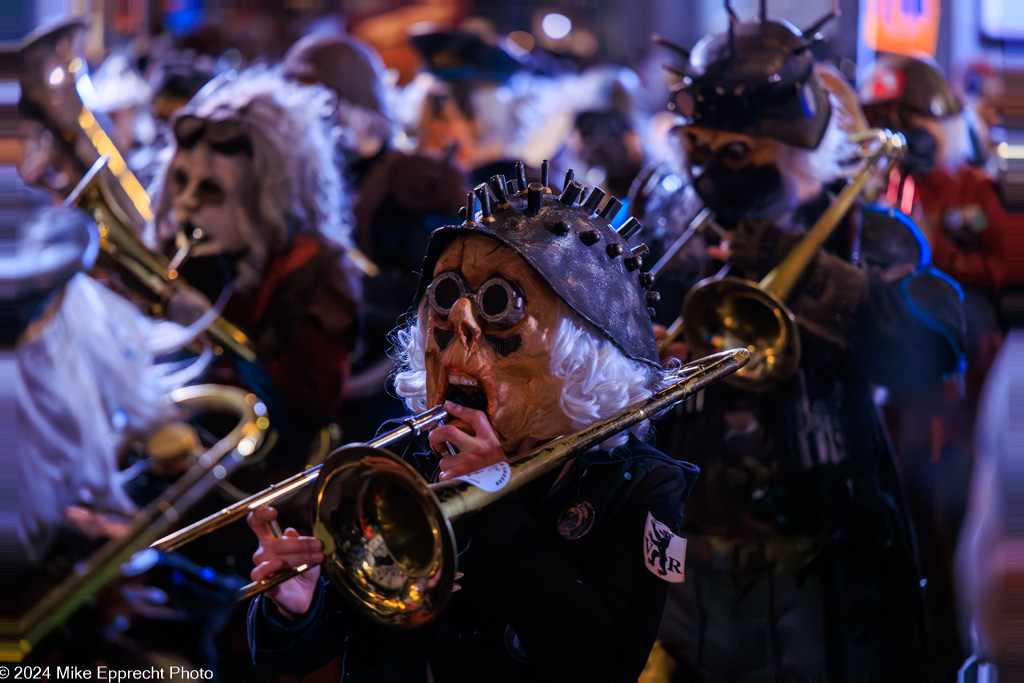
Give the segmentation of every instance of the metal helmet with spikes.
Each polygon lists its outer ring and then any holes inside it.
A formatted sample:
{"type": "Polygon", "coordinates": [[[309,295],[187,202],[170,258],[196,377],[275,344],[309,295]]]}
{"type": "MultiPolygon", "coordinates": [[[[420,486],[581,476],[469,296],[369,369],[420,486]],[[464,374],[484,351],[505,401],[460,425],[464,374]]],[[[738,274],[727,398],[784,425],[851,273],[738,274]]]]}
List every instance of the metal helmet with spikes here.
{"type": "Polygon", "coordinates": [[[612,196],[601,206],[605,192],[596,187],[587,197],[586,189],[568,173],[563,192],[556,196],[549,187],[547,161],[542,166],[540,182],[526,184],[525,167],[517,162],[517,179],[510,181],[496,175],[467,195],[467,206],[462,210],[463,222],[458,225],[442,226],[431,234],[419,281],[416,301],[420,301],[432,279],[435,266],[446,246],[457,236],[467,234],[486,235],[513,250],[526,261],[568,306],[615,344],[628,358],[660,368],[647,300],[657,301],[658,293],[649,291],[654,276],[642,271],[644,244],[632,249],[626,241],[642,227],[635,218],[628,218],[617,231],[611,224],[623,204],[612,196]],[[475,211],[478,199],[482,210],[475,211]]]}
{"type": "Polygon", "coordinates": [[[673,91],[669,107],[677,112],[690,124],[772,139],[797,147],[816,149],[825,133],[831,113],[827,91],[814,73],[815,59],[810,48],[817,39],[817,29],[833,15],[828,15],[808,31],[809,37],[787,22],[767,19],[762,11],[760,22],[739,22],[732,12],[728,31],[701,39],[690,53],[663,40],[659,41],[688,58],[687,64],[668,67],[682,79],[673,91]]]}

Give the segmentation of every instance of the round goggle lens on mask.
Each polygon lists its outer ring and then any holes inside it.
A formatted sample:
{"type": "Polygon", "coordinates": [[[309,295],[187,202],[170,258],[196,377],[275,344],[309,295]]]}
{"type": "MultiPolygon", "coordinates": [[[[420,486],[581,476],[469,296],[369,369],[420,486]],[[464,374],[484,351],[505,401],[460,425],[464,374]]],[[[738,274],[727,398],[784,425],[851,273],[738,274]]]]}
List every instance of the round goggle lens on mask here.
{"type": "Polygon", "coordinates": [[[430,288],[430,303],[435,312],[446,318],[455,304],[464,294],[465,290],[461,280],[453,273],[444,273],[436,277],[430,288]]]}
{"type": "Polygon", "coordinates": [[[485,281],[475,293],[469,292],[466,284],[460,276],[453,272],[446,272],[437,276],[428,289],[429,303],[434,313],[443,319],[447,318],[457,301],[462,298],[468,298],[472,301],[476,311],[482,320],[495,327],[510,327],[521,319],[525,311],[525,302],[522,295],[514,284],[501,277],[495,277],[485,281]]]}

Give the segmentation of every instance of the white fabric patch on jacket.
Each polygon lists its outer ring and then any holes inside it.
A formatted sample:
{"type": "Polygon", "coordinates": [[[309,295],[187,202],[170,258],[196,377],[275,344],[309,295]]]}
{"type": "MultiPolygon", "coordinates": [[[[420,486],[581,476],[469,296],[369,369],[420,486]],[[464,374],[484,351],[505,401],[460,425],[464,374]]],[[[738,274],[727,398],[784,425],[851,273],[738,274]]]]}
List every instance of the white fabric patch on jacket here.
{"type": "Polygon", "coordinates": [[[684,581],[684,574],[686,543],[686,539],[673,534],[667,526],[655,519],[649,511],[645,528],[644,539],[644,560],[648,570],[663,580],[673,583],[680,583],[684,581]]]}

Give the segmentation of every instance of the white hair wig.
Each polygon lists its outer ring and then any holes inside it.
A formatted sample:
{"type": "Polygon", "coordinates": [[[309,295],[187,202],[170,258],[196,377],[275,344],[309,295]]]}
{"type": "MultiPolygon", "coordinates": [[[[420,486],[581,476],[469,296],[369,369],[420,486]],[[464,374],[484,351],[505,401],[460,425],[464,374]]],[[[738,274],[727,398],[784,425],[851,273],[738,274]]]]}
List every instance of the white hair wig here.
{"type": "MultiPolygon", "coordinates": [[[[317,233],[328,241],[346,249],[352,248],[354,219],[351,210],[353,193],[342,176],[338,149],[343,144],[342,131],[337,124],[336,97],[327,89],[318,85],[305,85],[286,80],[280,69],[259,65],[231,77],[223,76],[206,86],[178,113],[213,121],[234,118],[240,121],[251,142],[255,175],[260,182],[258,203],[252,208],[258,222],[282,236],[292,230],[298,233],[317,233]]],[[[175,227],[163,224],[170,210],[170,193],[160,192],[157,214],[157,231],[170,231],[175,227]]],[[[173,235],[158,232],[157,238],[160,243],[173,235]]],[[[268,245],[254,245],[255,250],[267,249],[268,245]]],[[[164,188],[169,167],[162,174],[164,188]]]]}
{"type": "MultiPolygon", "coordinates": [[[[568,307],[564,302],[560,302],[559,320],[551,344],[550,372],[563,381],[559,405],[575,429],[580,430],[649,397],[667,382],[663,371],[628,358],[610,341],[568,307]]],[[[394,377],[396,393],[405,400],[407,408],[415,414],[426,410],[425,328],[416,319],[395,331],[392,336],[396,369],[394,377]]],[[[629,436],[625,432],[612,437],[601,444],[604,449],[624,444],[629,436]]],[[[646,437],[650,430],[649,422],[645,421],[628,430],[640,438],[646,437]]]]}
{"type": "Polygon", "coordinates": [[[16,475],[19,495],[19,538],[33,562],[43,557],[69,505],[84,504],[129,515],[136,509],[123,489],[123,473],[118,469],[117,450],[128,433],[145,431],[171,417],[174,411],[165,396],[171,390],[194,380],[204,371],[210,358],[208,354],[191,363],[159,362],[156,356],[167,351],[166,343],[182,339],[181,329],[172,323],[151,320],[140,314],[132,303],[81,272],[68,281],[54,309],[42,325],[36,322],[17,346],[14,381],[17,403],[16,475]]]}

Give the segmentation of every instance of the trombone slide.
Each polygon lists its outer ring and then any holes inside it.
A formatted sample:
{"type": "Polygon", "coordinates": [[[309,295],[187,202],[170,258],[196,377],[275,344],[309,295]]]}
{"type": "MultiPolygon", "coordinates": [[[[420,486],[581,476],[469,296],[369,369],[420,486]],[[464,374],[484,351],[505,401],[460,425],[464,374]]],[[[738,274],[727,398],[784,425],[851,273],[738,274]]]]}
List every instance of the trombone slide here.
{"type": "MultiPolygon", "coordinates": [[[[328,460],[341,448],[337,449],[321,464],[294,475],[195,523],[154,541],[150,547],[165,552],[177,549],[200,537],[212,532],[248,515],[253,509],[285,499],[316,481],[328,460]]],[[[365,446],[372,448],[384,448],[399,440],[431,430],[449,415],[443,406],[437,406],[427,411],[407,418],[401,426],[366,443],[365,446]]]]}

